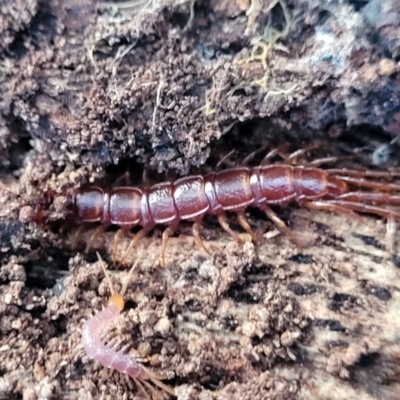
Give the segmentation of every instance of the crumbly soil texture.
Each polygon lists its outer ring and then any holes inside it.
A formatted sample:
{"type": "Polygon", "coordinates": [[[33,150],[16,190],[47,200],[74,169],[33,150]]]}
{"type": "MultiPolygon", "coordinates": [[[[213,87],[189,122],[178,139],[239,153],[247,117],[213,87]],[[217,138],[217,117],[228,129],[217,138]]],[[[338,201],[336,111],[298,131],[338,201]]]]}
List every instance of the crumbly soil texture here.
{"type": "MultiPolygon", "coordinates": [[[[308,149],[294,161],[300,163],[327,156],[341,157],[330,165],[398,171],[400,156],[400,5],[396,0],[136,0],[95,2],[91,0],[0,0],[0,399],[36,400],[67,399],[141,399],[146,397],[133,380],[88,358],[81,345],[82,323],[104,307],[111,292],[96,252],[105,260],[115,289],[120,290],[138,253],[142,256],[125,293],[126,306],[104,340],[118,339],[125,351],[174,389],[177,399],[331,399],[400,399],[400,262],[397,227],[377,217],[310,211],[295,205],[276,210],[305,245],[298,248],[257,209],[246,214],[259,239],[257,248],[243,232],[240,246],[212,218],[205,218],[202,236],[212,255],[207,255],[195,244],[189,224],[182,224],[168,244],[166,269],[160,266],[160,228],[144,239],[123,259],[134,232],[121,236],[115,256],[123,264],[117,270],[113,258],[114,228],[95,236],[95,226],[77,227],[67,219],[67,196],[86,183],[107,187],[128,182],[140,185],[145,170],[151,182],[216,169],[219,161],[232,150],[237,151],[218,168],[239,164],[248,154],[265,146],[267,150],[288,143],[279,154],[308,149]],[[49,190],[56,195],[43,223],[31,222],[49,190]]],[[[242,232],[234,216],[228,216],[233,229],[242,232]]],[[[259,153],[252,162],[255,166],[265,154],[259,153]]],[[[169,397],[158,388],[158,396],[169,397]]],[[[147,388],[147,396],[157,396],[147,388]]]]}

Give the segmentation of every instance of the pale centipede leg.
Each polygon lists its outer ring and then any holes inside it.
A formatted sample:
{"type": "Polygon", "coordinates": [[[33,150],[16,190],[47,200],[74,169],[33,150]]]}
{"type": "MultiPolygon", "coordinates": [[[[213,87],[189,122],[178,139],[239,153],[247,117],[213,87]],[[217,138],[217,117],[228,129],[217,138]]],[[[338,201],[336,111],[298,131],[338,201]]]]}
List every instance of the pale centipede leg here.
{"type": "MultiPolygon", "coordinates": [[[[164,390],[165,392],[170,394],[176,397],[174,390],[168,386],[157,380],[150,378],[151,382],[164,390]]],[[[164,399],[164,396],[160,397],[158,397],[162,400],[164,399]]],[[[154,387],[153,390],[155,390],[154,387]]]]}
{"type": "Polygon", "coordinates": [[[232,236],[239,244],[243,244],[243,240],[239,237],[238,233],[232,230],[230,227],[225,214],[219,214],[218,217],[218,221],[222,228],[232,236]]]}
{"type": "Polygon", "coordinates": [[[165,254],[167,243],[169,238],[175,231],[177,227],[174,225],[169,225],[164,231],[162,235],[162,241],[161,260],[161,264],[165,269],[166,263],[165,254]]]}
{"type": "Polygon", "coordinates": [[[119,229],[116,233],[114,237],[113,249],[112,254],[112,258],[114,265],[117,265],[116,258],[118,244],[121,239],[121,237],[124,232],[122,229],[119,229]]]}
{"type": "Polygon", "coordinates": [[[266,213],[267,217],[273,221],[278,228],[282,231],[289,237],[291,241],[295,243],[297,247],[303,247],[302,243],[300,241],[297,237],[292,231],[289,227],[287,227],[283,220],[281,220],[278,216],[269,206],[265,205],[262,208],[265,213],[266,213]]]}
{"type": "Polygon", "coordinates": [[[123,263],[127,257],[134,246],[142,239],[146,236],[146,231],[143,229],[141,229],[132,239],[125,253],[122,258],[118,263],[119,265],[123,263]]]}
{"type": "Polygon", "coordinates": [[[152,372],[147,370],[145,367],[142,367],[146,374],[147,374],[147,378],[155,385],[166,392],[167,393],[171,394],[174,396],[176,396],[173,388],[163,383],[162,380],[166,378],[165,377],[152,372]]]}
{"type": "Polygon", "coordinates": [[[197,221],[193,224],[192,230],[194,237],[198,246],[202,248],[206,253],[210,255],[211,254],[210,250],[206,247],[202,239],[200,234],[201,226],[201,222],[197,221]]]}
{"type": "Polygon", "coordinates": [[[100,235],[103,233],[104,233],[105,228],[103,225],[99,225],[94,231],[90,237],[86,247],[85,249],[85,253],[88,253],[90,250],[93,243],[98,237],[100,235]]]}
{"type": "Polygon", "coordinates": [[[135,383],[139,389],[144,395],[146,399],[151,400],[151,397],[150,397],[145,389],[145,388],[142,384],[139,379],[133,378],[135,383]]]}
{"type": "Polygon", "coordinates": [[[254,243],[257,244],[258,241],[257,240],[256,234],[254,232],[251,228],[249,223],[244,213],[245,212],[239,212],[237,213],[238,221],[239,223],[246,232],[251,236],[254,243]]]}

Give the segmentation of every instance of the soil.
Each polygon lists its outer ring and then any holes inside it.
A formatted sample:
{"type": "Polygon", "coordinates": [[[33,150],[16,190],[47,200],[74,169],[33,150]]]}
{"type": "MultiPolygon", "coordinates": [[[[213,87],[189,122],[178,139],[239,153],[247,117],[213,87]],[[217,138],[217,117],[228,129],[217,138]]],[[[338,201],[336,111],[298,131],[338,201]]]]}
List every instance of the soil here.
{"type": "MultiPolygon", "coordinates": [[[[353,154],[352,167],[399,171],[400,101],[400,5],[394,0],[345,1],[263,0],[210,1],[200,0],[135,0],[123,2],[4,0],[0,2],[0,360],[0,399],[141,399],[144,395],[132,380],[89,359],[80,344],[82,323],[104,307],[111,292],[95,251],[106,261],[116,290],[120,289],[135,258],[143,254],[125,295],[126,306],[108,335],[123,340],[132,356],[140,357],[148,370],[161,374],[179,399],[400,399],[400,372],[400,261],[396,228],[382,218],[307,210],[295,205],[276,210],[304,244],[300,249],[257,209],[246,214],[259,237],[257,248],[243,232],[243,246],[236,243],[211,217],[205,219],[202,236],[212,255],[205,254],[195,243],[189,224],[183,224],[167,245],[167,268],[160,267],[160,229],[142,240],[135,250],[122,260],[133,234],[125,234],[118,244],[116,259],[124,264],[118,269],[113,259],[114,228],[94,237],[94,226],[79,227],[68,222],[67,197],[86,183],[109,187],[122,180],[143,185],[142,173],[147,170],[150,182],[166,180],[164,173],[178,176],[215,170],[218,161],[232,149],[237,151],[223,166],[236,165],[247,155],[263,146],[273,148],[289,142],[288,152],[321,143],[298,160],[353,154]],[[42,224],[33,222],[39,204],[49,190],[56,196],[42,224]]],[[[242,231],[234,216],[228,216],[233,230],[242,231]]],[[[255,166],[263,155],[251,161],[255,166]]]]}

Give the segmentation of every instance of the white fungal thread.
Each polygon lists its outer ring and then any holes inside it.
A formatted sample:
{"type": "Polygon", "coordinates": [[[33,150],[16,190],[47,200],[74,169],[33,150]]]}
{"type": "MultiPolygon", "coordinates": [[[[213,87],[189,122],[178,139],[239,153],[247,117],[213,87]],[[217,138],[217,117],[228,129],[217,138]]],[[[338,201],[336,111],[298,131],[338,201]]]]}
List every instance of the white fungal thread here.
{"type": "Polygon", "coordinates": [[[95,360],[105,367],[114,369],[133,378],[139,389],[145,394],[146,398],[150,398],[145,388],[149,390],[155,398],[161,399],[163,397],[151,386],[150,381],[152,383],[171,395],[175,395],[173,388],[169,387],[160,381],[164,378],[148,370],[140,363],[138,358],[134,358],[125,352],[129,347],[129,345],[125,346],[118,350],[119,342],[115,341],[105,344],[101,338],[108,328],[113,325],[114,321],[124,308],[124,304],[123,295],[125,294],[128,284],[133,272],[141,258],[140,256],[133,265],[128,275],[120,293],[116,293],[106,269],[103,261],[98,253],[97,254],[110,288],[111,296],[108,301],[107,307],[85,322],[82,331],[82,345],[88,357],[95,360]]]}

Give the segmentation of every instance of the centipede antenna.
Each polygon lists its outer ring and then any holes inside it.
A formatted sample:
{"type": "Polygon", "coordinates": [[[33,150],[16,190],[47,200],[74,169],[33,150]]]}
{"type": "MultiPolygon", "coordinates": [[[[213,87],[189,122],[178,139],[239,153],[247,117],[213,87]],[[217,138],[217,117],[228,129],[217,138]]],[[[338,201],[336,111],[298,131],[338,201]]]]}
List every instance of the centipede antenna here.
{"type": "Polygon", "coordinates": [[[122,297],[125,293],[128,285],[133,272],[141,259],[142,259],[143,253],[144,252],[141,252],[135,262],[132,266],[127,276],[120,294],[122,297]]]}
{"type": "Polygon", "coordinates": [[[109,285],[110,290],[112,295],[116,294],[116,293],[112,284],[112,282],[107,270],[105,266],[105,263],[98,252],[96,252],[98,259],[99,260],[104,273],[109,285]]]}

